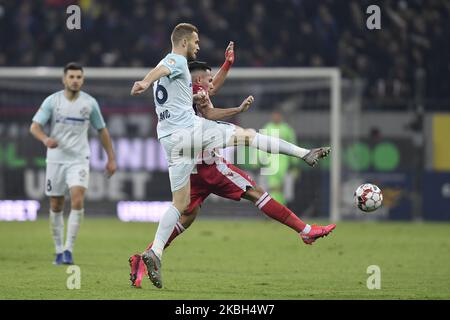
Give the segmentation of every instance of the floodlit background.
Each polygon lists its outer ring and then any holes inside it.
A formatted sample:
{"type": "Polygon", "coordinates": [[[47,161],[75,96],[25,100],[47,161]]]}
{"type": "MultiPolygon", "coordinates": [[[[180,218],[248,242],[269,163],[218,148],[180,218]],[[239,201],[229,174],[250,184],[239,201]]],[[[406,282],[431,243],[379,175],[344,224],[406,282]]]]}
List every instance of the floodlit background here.
{"type": "MultiPolygon", "coordinates": [[[[170,32],[178,22],[193,22],[200,30],[201,50],[198,58],[219,68],[224,59],[224,51],[230,39],[235,42],[236,61],[222,90],[213,100],[217,107],[237,106],[249,94],[255,95],[255,102],[249,111],[229,120],[242,126],[262,129],[276,116],[291,127],[299,145],[308,146],[328,145],[334,132],[331,123],[331,83],[328,77],[305,78],[286,75],[277,79],[262,68],[288,67],[292,73],[299,68],[337,68],[340,72],[340,149],[339,182],[339,219],[450,220],[450,149],[447,144],[450,133],[450,5],[448,1],[280,1],[194,1],[124,1],[66,0],[4,1],[0,3],[0,200],[0,219],[31,218],[48,215],[48,202],[44,195],[45,148],[27,132],[32,117],[46,96],[62,88],[60,81],[63,65],[70,61],[78,61],[86,67],[85,91],[97,98],[114,140],[119,172],[109,181],[103,175],[104,156],[95,132],[91,137],[91,181],[86,206],[89,215],[123,215],[123,219],[155,219],[170,197],[167,167],[156,136],[156,120],[151,93],[139,98],[129,96],[132,83],[140,78],[170,50],[170,32]],[[353,207],[353,191],[363,182],[375,182],[384,192],[384,206],[373,215],[364,216],[353,207]],[[73,3],[81,7],[81,30],[68,30],[66,8],[73,3]],[[375,3],[381,8],[381,30],[368,30],[366,7],[375,3]],[[89,69],[98,67],[103,68],[94,75],[89,69]],[[128,76],[116,75],[122,69],[128,76]],[[30,68],[21,71],[10,67],[30,68]],[[20,199],[27,202],[6,202],[20,199]]],[[[297,161],[283,163],[284,172],[272,180],[260,175],[261,163],[256,161],[254,153],[225,150],[227,157],[236,161],[260,183],[278,196],[301,217],[330,217],[330,159],[311,169],[297,161]]],[[[203,208],[202,216],[256,216],[256,209],[249,205],[211,197],[203,208]]]]}

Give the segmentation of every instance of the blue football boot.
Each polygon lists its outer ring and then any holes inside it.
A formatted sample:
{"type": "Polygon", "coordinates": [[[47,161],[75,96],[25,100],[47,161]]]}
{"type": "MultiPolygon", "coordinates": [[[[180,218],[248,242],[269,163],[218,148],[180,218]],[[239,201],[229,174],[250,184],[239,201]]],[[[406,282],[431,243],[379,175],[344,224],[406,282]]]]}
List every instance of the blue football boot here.
{"type": "Polygon", "coordinates": [[[63,255],[64,254],[60,253],[55,255],[55,259],[53,263],[55,265],[59,265],[63,264],[63,255]]]}
{"type": "Polygon", "coordinates": [[[66,249],[63,253],[63,264],[73,265],[74,264],[71,251],[67,250],[66,249]]]}

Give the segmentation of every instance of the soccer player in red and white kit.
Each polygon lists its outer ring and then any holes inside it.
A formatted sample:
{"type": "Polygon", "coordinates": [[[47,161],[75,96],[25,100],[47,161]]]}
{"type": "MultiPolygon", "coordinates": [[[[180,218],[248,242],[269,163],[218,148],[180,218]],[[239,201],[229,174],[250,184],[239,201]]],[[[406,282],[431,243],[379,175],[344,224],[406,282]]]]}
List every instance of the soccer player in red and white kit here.
{"type": "MultiPolygon", "coordinates": [[[[305,223],[286,207],[276,201],[263,189],[254,182],[248,174],[226,161],[217,151],[205,150],[201,162],[196,167],[196,171],[191,176],[191,190],[190,194],[191,200],[188,210],[188,214],[182,215],[173,230],[164,248],[168,247],[172,241],[192,224],[200,210],[200,206],[211,193],[229,199],[238,201],[242,198],[250,201],[268,216],[291,228],[297,232],[305,244],[311,244],[317,239],[327,235],[337,226],[333,224],[325,226],[310,225],[305,223]]],[[[211,68],[204,62],[194,61],[189,63],[189,67],[192,78],[194,96],[201,93],[207,97],[202,103],[193,106],[197,114],[211,120],[220,120],[246,111],[250,105],[246,103],[247,97],[239,107],[225,109],[215,108],[209,99],[209,95],[214,95],[223,84],[229,70],[234,61],[234,45],[231,41],[225,52],[225,62],[213,78],[211,74],[211,68]]],[[[141,287],[142,278],[147,271],[140,254],[134,254],[129,260],[131,269],[130,278],[132,286],[141,287]]],[[[152,247],[151,242],[146,249],[152,247]]]]}

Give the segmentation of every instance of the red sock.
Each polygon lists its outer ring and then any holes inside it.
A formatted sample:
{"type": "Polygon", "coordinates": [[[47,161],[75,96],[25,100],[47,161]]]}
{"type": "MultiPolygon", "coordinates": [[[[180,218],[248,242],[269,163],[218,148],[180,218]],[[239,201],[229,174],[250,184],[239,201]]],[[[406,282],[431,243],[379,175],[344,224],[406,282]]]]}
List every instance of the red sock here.
{"type": "MultiPolygon", "coordinates": [[[[173,240],[180,234],[185,231],[185,229],[181,223],[179,222],[178,221],[173,230],[173,231],[164,247],[164,249],[168,247],[173,240]]],[[[150,249],[152,247],[153,243],[152,241],[148,246],[147,245],[146,251],[150,249]]]]}
{"type": "Polygon", "coordinates": [[[289,209],[270,197],[270,196],[266,191],[255,203],[255,205],[268,216],[276,220],[293,229],[297,232],[301,232],[305,228],[306,224],[300,219],[291,211],[289,209]]]}

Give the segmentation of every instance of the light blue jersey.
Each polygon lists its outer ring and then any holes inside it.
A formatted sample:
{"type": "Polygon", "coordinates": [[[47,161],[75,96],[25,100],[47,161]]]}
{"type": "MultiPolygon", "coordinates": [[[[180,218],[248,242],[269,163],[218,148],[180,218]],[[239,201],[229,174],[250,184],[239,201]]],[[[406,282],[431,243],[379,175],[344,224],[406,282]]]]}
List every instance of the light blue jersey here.
{"type": "Polygon", "coordinates": [[[57,148],[47,149],[47,163],[88,163],[90,154],[88,139],[88,131],[90,123],[95,129],[100,130],[106,126],[96,99],[88,94],[81,91],[77,99],[73,101],[69,101],[64,95],[64,91],[59,91],[47,97],[33,118],[33,121],[38,123],[44,126],[50,119],[51,123],[51,130],[50,137],[56,140],[58,144],[57,148]]]}
{"type": "Polygon", "coordinates": [[[154,99],[158,121],[157,129],[158,139],[169,135],[182,128],[192,127],[194,125],[195,113],[192,107],[193,103],[192,82],[190,73],[188,68],[187,59],[181,55],[170,53],[156,66],[164,65],[172,72],[167,76],[161,78],[153,84],[153,89],[154,99]]]}

